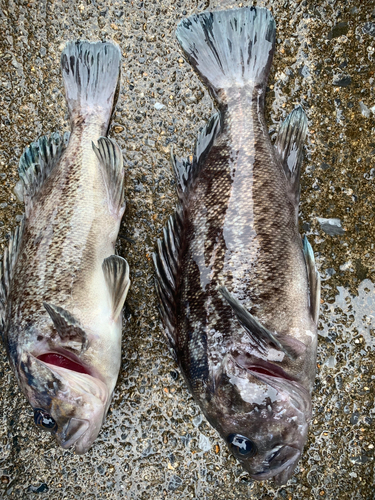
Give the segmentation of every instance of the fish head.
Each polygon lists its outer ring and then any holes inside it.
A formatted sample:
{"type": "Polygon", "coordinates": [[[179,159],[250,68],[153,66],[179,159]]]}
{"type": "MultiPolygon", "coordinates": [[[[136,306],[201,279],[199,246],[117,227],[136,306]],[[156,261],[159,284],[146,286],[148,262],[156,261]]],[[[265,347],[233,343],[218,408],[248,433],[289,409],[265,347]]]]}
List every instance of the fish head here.
{"type": "Polygon", "coordinates": [[[34,422],[40,428],[54,434],[59,444],[64,448],[74,447],[74,451],[78,454],[83,454],[89,449],[99,433],[107,411],[110,400],[107,387],[101,380],[87,373],[82,373],[42,361],[28,352],[21,356],[18,373],[20,380],[20,385],[34,410],[34,422]]]}
{"type": "Polygon", "coordinates": [[[232,453],[250,474],[252,478],[258,480],[272,479],[278,484],[285,484],[292,475],[300,457],[307,438],[309,422],[311,418],[311,401],[309,392],[297,382],[283,378],[279,374],[258,366],[241,366],[230,354],[225,361],[225,366],[217,380],[207,417],[224,439],[232,453]]]}

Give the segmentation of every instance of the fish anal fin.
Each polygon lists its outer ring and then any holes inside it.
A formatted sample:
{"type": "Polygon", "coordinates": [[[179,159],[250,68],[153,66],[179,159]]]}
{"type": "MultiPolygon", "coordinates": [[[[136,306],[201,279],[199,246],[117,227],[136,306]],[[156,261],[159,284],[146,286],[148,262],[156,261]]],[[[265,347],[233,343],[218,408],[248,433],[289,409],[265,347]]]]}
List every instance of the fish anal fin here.
{"type": "Polygon", "coordinates": [[[292,195],[297,206],[298,206],[300,193],[300,174],[303,157],[303,148],[307,132],[307,118],[302,106],[298,106],[289,114],[281,125],[279,131],[275,146],[282,163],[286,177],[289,182],[292,195]]]}
{"type": "Polygon", "coordinates": [[[249,336],[252,342],[253,347],[259,351],[262,355],[266,355],[270,347],[284,353],[291,359],[296,359],[299,355],[290,344],[288,338],[278,335],[277,336],[262,325],[247,309],[243,307],[237,299],[231,295],[225,287],[221,287],[219,290],[231,308],[237,319],[249,336]]]}
{"type": "Polygon", "coordinates": [[[119,256],[113,255],[103,260],[102,267],[106,283],[112,299],[112,318],[115,322],[120,315],[130,286],[129,271],[129,267],[127,261],[119,256]]]}
{"type": "Polygon", "coordinates": [[[124,194],[124,173],[122,152],[116,142],[106,137],[100,137],[98,141],[98,147],[93,142],[92,145],[100,164],[107,193],[107,197],[110,210],[113,215],[121,219],[125,209],[124,194]]]}
{"type": "Polygon", "coordinates": [[[17,197],[25,203],[25,212],[27,218],[32,208],[33,199],[39,192],[44,183],[60,160],[67,147],[69,141],[70,133],[66,132],[63,136],[56,132],[49,136],[43,136],[26,148],[20,160],[18,170],[21,182],[17,183],[16,188],[17,197]]]}
{"type": "Polygon", "coordinates": [[[86,332],[84,331],[82,327],[72,314],[61,307],[49,303],[43,302],[45,308],[52,320],[55,328],[57,331],[63,344],[67,344],[72,343],[80,346],[80,351],[82,352],[86,350],[88,345],[88,340],[86,332]]]}
{"type": "Polygon", "coordinates": [[[310,311],[313,319],[316,324],[318,323],[320,304],[320,277],[319,273],[316,268],[314,254],[313,250],[305,235],[303,238],[303,251],[305,259],[306,266],[308,279],[309,283],[310,297],[310,311]]]}

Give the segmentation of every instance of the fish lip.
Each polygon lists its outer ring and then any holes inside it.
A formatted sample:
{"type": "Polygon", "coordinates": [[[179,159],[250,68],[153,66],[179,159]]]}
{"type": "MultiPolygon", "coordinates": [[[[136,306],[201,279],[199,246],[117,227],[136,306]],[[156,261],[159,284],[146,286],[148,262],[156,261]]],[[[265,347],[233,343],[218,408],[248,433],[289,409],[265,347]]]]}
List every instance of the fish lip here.
{"type": "MultiPolygon", "coordinates": [[[[253,479],[260,480],[265,480],[275,476],[279,475],[289,467],[294,464],[296,465],[301,455],[301,450],[293,446],[287,445],[295,450],[295,454],[288,460],[283,464],[281,466],[272,468],[272,466],[267,468],[262,471],[256,473],[250,474],[253,479]]],[[[271,460],[271,466],[273,460],[277,457],[282,448],[281,448],[271,460]]]]}
{"type": "Polygon", "coordinates": [[[85,435],[88,430],[90,426],[90,422],[85,419],[80,419],[71,417],[68,424],[61,434],[60,437],[60,444],[63,449],[66,449],[76,444],[78,440],[79,440],[85,435]],[[71,435],[68,434],[71,433],[71,435]]]}

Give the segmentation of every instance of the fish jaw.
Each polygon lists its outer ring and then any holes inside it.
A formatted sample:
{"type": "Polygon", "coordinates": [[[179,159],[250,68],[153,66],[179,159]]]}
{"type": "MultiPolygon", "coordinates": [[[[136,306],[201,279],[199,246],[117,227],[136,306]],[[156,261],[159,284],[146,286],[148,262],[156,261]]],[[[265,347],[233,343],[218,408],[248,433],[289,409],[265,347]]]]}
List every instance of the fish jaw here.
{"type": "Polygon", "coordinates": [[[211,389],[211,397],[205,398],[208,403],[202,405],[207,418],[226,442],[230,451],[254,480],[264,480],[272,478],[279,484],[284,484],[291,476],[298,462],[307,439],[308,427],[311,416],[311,404],[309,392],[293,380],[284,377],[282,371],[272,370],[272,364],[269,368],[265,363],[257,367],[255,363],[246,368],[238,364],[235,358],[228,353],[223,362],[221,373],[216,373],[215,387],[211,389]],[[244,454],[240,447],[236,446],[230,436],[235,436],[247,440],[249,449],[253,449],[254,453],[244,454]]]}
{"type": "MultiPolygon", "coordinates": [[[[291,446],[284,446],[281,450],[282,456],[276,455],[270,462],[269,466],[267,466],[261,471],[255,474],[253,474],[249,471],[252,478],[256,480],[267,480],[272,478],[276,485],[285,485],[293,474],[301,455],[301,451],[298,449],[291,446]]],[[[243,465],[246,470],[246,464],[243,464],[243,465]]]]}
{"type": "Polygon", "coordinates": [[[98,435],[105,417],[109,402],[109,396],[107,387],[102,381],[87,374],[83,373],[74,372],[68,369],[46,363],[49,369],[57,374],[66,381],[66,385],[70,388],[70,401],[80,397],[83,401],[83,405],[75,407],[73,412],[69,412],[68,416],[64,418],[66,411],[63,399],[52,405],[51,415],[63,415],[58,419],[62,422],[62,429],[56,433],[56,439],[63,448],[67,448],[74,447],[74,451],[78,454],[85,454],[91,446],[98,435]]]}
{"type": "Polygon", "coordinates": [[[23,353],[21,361],[19,375],[27,398],[35,411],[42,410],[57,424],[53,432],[59,445],[66,449],[72,447],[77,454],[82,454],[88,451],[99,433],[110,403],[111,394],[103,381],[84,371],[80,372],[46,362],[28,353],[23,353]]]}

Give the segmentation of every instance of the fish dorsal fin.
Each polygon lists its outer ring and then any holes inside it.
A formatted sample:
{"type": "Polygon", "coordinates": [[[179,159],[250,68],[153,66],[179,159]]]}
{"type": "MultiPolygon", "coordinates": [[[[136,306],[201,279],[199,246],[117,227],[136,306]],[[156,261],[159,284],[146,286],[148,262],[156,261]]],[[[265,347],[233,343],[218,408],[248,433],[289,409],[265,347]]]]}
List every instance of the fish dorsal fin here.
{"type": "Polygon", "coordinates": [[[267,353],[269,346],[271,346],[280,351],[285,353],[290,359],[295,359],[298,355],[281,336],[277,337],[267,329],[249,312],[242,306],[238,300],[231,295],[225,287],[221,287],[219,290],[232,309],[234,313],[241,325],[249,335],[254,347],[258,349],[263,354],[267,353]]]}
{"type": "Polygon", "coordinates": [[[210,119],[206,125],[200,132],[197,138],[192,163],[190,160],[186,159],[178,161],[172,153],[172,164],[178,183],[178,189],[180,197],[185,195],[198,174],[203,163],[208,153],[211,148],[215,138],[220,130],[220,113],[215,113],[210,119]]]}
{"type": "Polygon", "coordinates": [[[180,264],[180,251],[182,243],[182,207],[179,203],[175,214],[169,218],[167,226],[164,230],[164,235],[163,239],[157,241],[158,250],[153,254],[153,258],[156,275],[156,288],[159,299],[159,309],[166,332],[169,343],[173,350],[176,346],[176,340],[175,336],[177,323],[176,312],[175,294],[177,287],[177,281],[180,264]]]}
{"type": "Polygon", "coordinates": [[[87,349],[88,341],[86,333],[73,315],[61,307],[51,304],[43,302],[45,308],[51,318],[63,344],[76,344],[81,352],[87,349]]]}
{"type": "Polygon", "coordinates": [[[283,165],[286,176],[290,184],[292,193],[295,198],[295,201],[298,206],[300,191],[300,174],[303,157],[303,147],[307,132],[307,117],[302,107],[298,106],[289,114],[281,125],[279,131],[275,146],[283,165]]]}
{"type": "Polygon", "coordinates": [[[14,268],[17,261],[21,244],[25,220],[23,217],[21,223],[15,230],[13,234],[9,239],[8,244],[4,251],[2,261],[0,261],[0,327],[3,335],[6,321],[6,305],[10,290],[11,281],[13,276],[14,268]]]}
{"type": "Polygon", "coordinates": [[[16,186],[15,191],[19,199],[25,203],[26,218],[29,215],[32,205],[33,198],[37,195],[46,179],[50,174],[61,158],[69,142],[70,133],[66,132],[63,136],[56,132],[49,136],[43,136],[26,148],[20,160],[18,169],[20,178],[20,182],[16,186]]]}
{"type": "Polygon", "coordinates": [[[308,241],[306,235],[303,238],[303,251],[305,259],[306,265],[309,284],[310,294],[310,311],[313,319],[316,324],[318,323],[320,304],[320,276],[316,268],[314,254],[312,247],[308,241]]]}
{"type": "Polygon", "coordinates": [[[125,210],[124,193],[124,173],[122,152],[116,142],[106,137],[100,137],[98,141],[98,147],[92,142],[92,146],[99,160],[107,192],[108,203],[112,214],[120,218],[121,218],[125,210]]]}
{"type": "Polygon", "coordinates": [[[120,256],[113,255],[103,260],[102,268],[104,275],[112,300],[112,317],[115,322],[118,318],[122,310],[130,285],[128,262],[120,256]]]}

